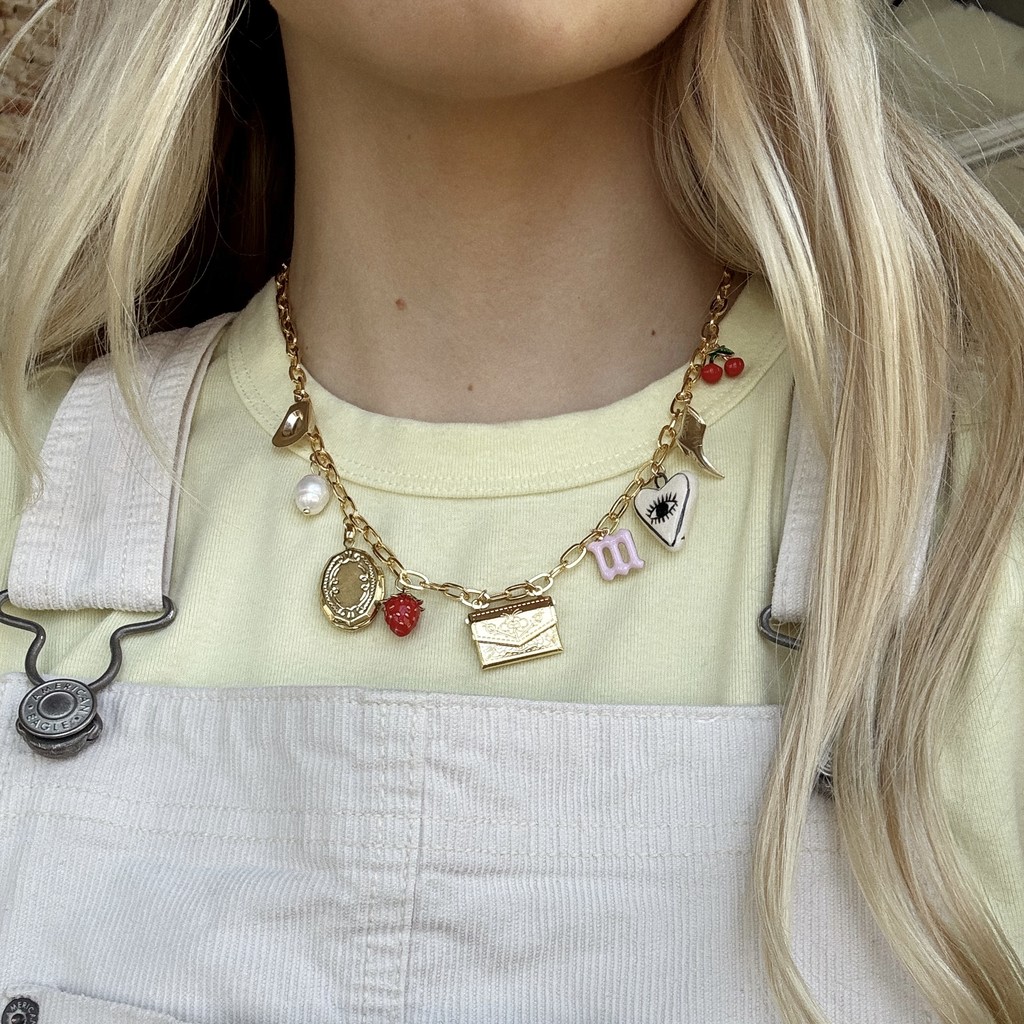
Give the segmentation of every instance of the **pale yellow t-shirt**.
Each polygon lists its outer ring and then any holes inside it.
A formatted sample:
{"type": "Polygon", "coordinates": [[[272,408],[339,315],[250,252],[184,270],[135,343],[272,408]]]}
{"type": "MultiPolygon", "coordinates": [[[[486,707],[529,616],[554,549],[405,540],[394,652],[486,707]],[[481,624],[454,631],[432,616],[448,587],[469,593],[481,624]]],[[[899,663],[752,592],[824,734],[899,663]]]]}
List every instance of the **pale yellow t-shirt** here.
{"type": "MultiPolygon", "coordinates": [[[[186,456],[170,591],[180,613],[168,630],[127,639],[121,679],[156,685],[216,686],[310,684],[438,691],[582,702],[700,705],[781,703],[787,693],[792,657],[757,633],[755,616],[769,602],[783,519],[785,452],[793,381],[780,321],[764,282],[754,279],[722,323],[722,342],[746,360],[741,376],[696,385],[693,404],[708,422],[705,451],[726,479],[701,474],[692,521],[681,551],[665,550],[630,511],[625,518],[645,567],[606,583],[590,555],[551,588],[564,654],[483,672],[460,603],[425,593],[422,619],[409,637],[393,636],[380,615],[365,629],[347,633],[330,625],[319,608],[319,577],[326,560],[342,547],[342,517],[335,504],[307,519],[293,506],[293,485],[308,469],[306,445],[276,450],[270,439],[292,398],[271,280],[222,333],[200,393],[186,456]]],[[[426,423],[372,414],[309,384],[322,434],[358,507],[410,570],[492,591],[552,568],[562,551],[589,531],[651,453],[690,354],[680,351],[678,371],[607,407],[535,420],[496,424],[426,423]]],[[[1024,536],[1018,531],[980,637],[959,732],[950,745],[945,781],[960,833],[986,891],[1020,949],[1024,950],[1024,645],[1019,641],[1024,617],[1024,536]]],[[[106,666],[108,636],[125,615],[97,612],[35,613],[50,635],[39,665],[44,673],[93,677],[106,666]]],[[[7,442],[0,437],[0,564],[6,577],[22,493],[7,442]]],[[[72,377],[59,369],[48,374],[33,391],[33,424],[40,440],[72,377]]],[[[29,635],[0,626],[0,671],[21,670],[29,635]]],[[[672,453],[666,472],[697,468],[683,453],[672,453]]]]}

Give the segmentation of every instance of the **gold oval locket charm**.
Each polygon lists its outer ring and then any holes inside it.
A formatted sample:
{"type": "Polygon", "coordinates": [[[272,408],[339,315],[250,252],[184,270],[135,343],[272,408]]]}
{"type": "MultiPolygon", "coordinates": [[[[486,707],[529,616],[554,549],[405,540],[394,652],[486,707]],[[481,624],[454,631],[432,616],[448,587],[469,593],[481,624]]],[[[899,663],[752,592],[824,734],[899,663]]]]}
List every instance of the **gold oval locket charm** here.
{"type": "Polygon", "coordinates": [[[322,610],[332,624],[344,629],[355,630],[367,625],[374,618],[384,596],[385,582],[380,568],[369,554],[354,548],[347,548],[331,557],[323,570],[320,589],[322,610]]]}

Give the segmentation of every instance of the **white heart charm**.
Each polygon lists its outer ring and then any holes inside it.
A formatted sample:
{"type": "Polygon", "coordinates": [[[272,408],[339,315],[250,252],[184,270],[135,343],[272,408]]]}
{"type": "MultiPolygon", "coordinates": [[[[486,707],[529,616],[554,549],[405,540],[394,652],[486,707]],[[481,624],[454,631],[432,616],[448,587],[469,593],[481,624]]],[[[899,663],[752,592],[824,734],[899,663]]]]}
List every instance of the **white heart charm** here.
{"type": "Polygon", "coordinates": [[[678,550],[685,537],[695,501],[698,481],[696,475],[684,471],[674,475],[658,487],[650,487],[640,490],[634,498],[634,509],[641,520],[670,550],[678,550]]]}

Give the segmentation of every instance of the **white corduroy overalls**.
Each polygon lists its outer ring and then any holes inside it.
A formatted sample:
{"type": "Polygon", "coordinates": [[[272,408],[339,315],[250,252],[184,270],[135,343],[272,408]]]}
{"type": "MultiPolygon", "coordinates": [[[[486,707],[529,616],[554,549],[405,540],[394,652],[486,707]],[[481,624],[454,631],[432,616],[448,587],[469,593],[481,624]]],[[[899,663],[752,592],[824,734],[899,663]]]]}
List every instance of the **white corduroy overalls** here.
{"type": "MultiPolygon", "coordinates": [[[[755,818],[778,731],[779,708],[594,705],[341,687],[158,687],[117,680],[98,695],[103,735],[71,759],[49,760],[29,748],[14,727],[28,678],[7,664],[0,680],[0,1009],[3,1024],[370,1024],[767,1024],[777,1022],[759,957],[750,876],[755,818]]],[[[21,520],[9,577],[12,602],[23,608],[158,610],[171,573],[176,495],[117,399],[105,359],[81,373],[54,418],[43,452],[45,491],[21,520]]],[[[844,1024],[922,1024],[935,1021],[878,931],[844,860],[830,801],[813,797],[798,875],[793,937],[798,963],[830,1020],[844,1024]]],[[[172,468],[180,469],[193,405],[222,316],[190,331],[148,339],[139,365],[172,468]]],[[[814,486],[806,438],[793,417],[786,529],[773,603],[800,602],[801,577],[814,530],[814,486]]]]}

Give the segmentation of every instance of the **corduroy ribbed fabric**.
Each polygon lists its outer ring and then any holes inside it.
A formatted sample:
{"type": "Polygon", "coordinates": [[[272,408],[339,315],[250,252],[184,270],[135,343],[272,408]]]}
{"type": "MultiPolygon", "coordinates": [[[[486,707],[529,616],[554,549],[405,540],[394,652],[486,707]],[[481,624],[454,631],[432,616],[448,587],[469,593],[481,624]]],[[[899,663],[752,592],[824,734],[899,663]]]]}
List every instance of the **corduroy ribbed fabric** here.
{"type": "MultiPolygon", "coordinates": [[[[0,939],[0,982],[9,997],[40,987],[109,1002],[109,1024],[143,1024],[135,1008],[166,1013],[188,1024],[394,1024],[776,1024],[758,959],[749,876],[751,838],[762,782],[777,732],[778,709],[606,706],[343,688],[284,687],[232,690],[112,686],[104,695],[105,734],[72,762],[47,762],[18,740],[11,724],[26,682],[13,673],[0,691],[0,887],[5,897],[0,939]]],[[[819,797],[813,802],[803,846],[795,925],[799,963],[835,1024],[921,1024],[937,1020],[915,995],[870,918],[839,848],[831,805],[819,797]]],[[[38,1024],[82,1024],[54,995],[38,1024]]]]}
{"type": "Polygon", "coordinates": [[[150,439],[128,413],[106,356],[93,362],[80,373],[58,410],[41,453],[43,486],[22,517],[13,552],[7,584],[12,602],[26,609],[157,611],[169,589],[178,501],[174,481],[181,473],[196,397],[217,336],[231,314],[222,314],[196,329],[167,332],[141,342],[135,365],[139,398],[156,436],[150,439]]]}

